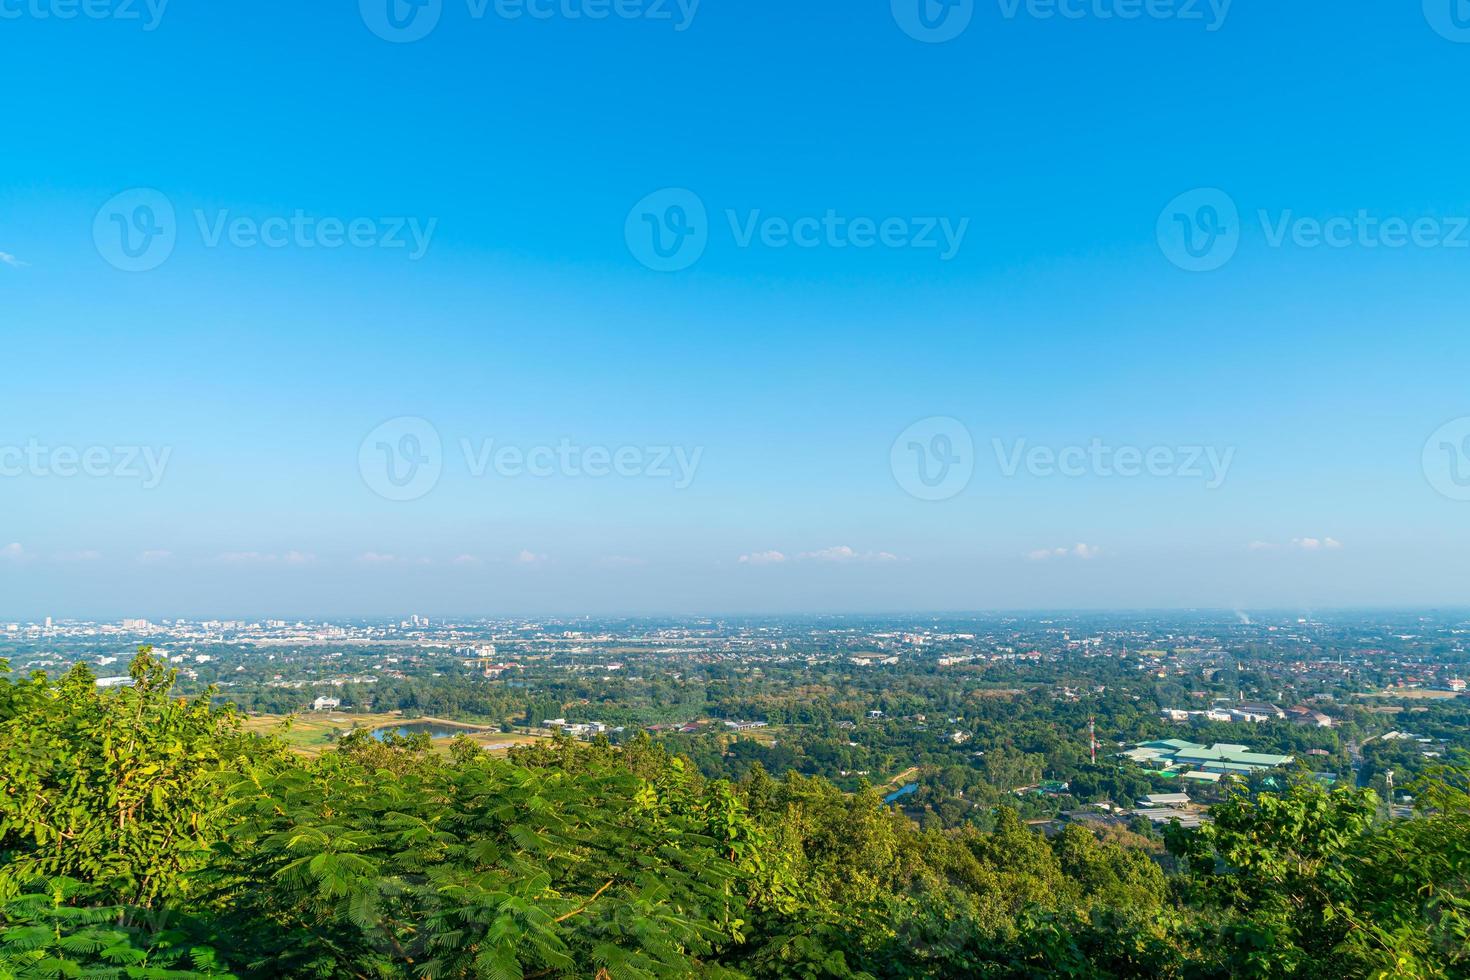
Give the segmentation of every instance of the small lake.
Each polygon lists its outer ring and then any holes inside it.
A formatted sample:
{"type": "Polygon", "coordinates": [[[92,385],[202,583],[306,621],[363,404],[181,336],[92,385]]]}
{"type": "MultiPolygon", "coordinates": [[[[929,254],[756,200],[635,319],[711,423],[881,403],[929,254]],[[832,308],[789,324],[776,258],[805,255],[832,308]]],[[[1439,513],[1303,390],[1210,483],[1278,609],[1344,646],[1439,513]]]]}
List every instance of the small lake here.
{"type": "Polygon", "coordinates": [[[916,783],[909,783],[899,789],[888,794],[884,798],[884,804],[891,804],[900,799],[917,791],[920,786],[916,783]]]}
{"type": "Polygon", "coordinates": [[[401,725],[376,728],[369,733],[374,740],[383,741],[389,733],[404,737],[421,733],[428,734],[431,739],[449,738],[462,734],[473,734],[482,730],[477,728],[445,725],[429,722],[409,722],[401,725]]]}

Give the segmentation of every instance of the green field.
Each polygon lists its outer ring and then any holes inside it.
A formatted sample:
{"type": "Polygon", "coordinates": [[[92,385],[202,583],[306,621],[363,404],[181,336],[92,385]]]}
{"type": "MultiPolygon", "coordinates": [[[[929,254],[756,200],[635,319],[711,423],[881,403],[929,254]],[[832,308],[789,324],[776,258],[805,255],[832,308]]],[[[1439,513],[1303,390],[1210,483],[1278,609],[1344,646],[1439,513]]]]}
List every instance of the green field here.
{"type": "Polygon", "coordinates": [[[1419,688],[1389,689],[1374,692],[1365,692],[1357,696],[1361,697],[1412,700],[1446,700],[1461,696],[1454,691],[1419,688]]]}
{"type": "MultiPolygon", "coordinates": [[[[365,713],[331,711],[327,712],[306,712],[292,716],[256,714],[245,719],[246,730],[262,735],[271,734],[280,736],[292,750],[305,755],[316,755],[332,746],[340,736],[354,729],[370,730],[407,724],[428,723],[447,728],[460,728],[479,745],[492,750],[508,748],[513,745],[533,743],[540,736],[502,733],[497,729],[434,718],[406,718],[400,713],[365,713]]],[[[434,740],[436,750],[447,751],[450,739],[442,738],[434,740]]]]}

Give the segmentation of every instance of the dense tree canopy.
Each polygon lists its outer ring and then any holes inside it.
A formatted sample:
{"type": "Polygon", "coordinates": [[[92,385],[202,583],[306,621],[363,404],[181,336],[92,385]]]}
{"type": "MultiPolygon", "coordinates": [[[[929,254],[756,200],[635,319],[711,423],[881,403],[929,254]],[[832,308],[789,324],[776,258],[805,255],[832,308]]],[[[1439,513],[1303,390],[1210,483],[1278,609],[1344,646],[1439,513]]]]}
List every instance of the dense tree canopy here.
{"type": "MultiPolygon", "coordinates": [[[[696,766],[641,736],[618,746],[557,740],[495,758],[465,739],[440,753],[422,736],[376,741],[358,734],[314,758],[290,753],[279,740],[243,734],[231,709],[174,695],[171,674],[145,651],[131,665],[132,687],[99,690],[84,668],[57,680],[0,677],[0,977],[108,976],[371,977],[1013,977],[1446,976],[1470,973],[1470,803],[1463,766],[1429,773],[1415,819],[1386,820],[1372,794],[1303,783],[1216,806],[1213,825],[1168,834],[1169,858],[1153,840],[1116,828],[1101,834],[1076,823],[1046,837],[1007,807],[993,808],[987,827],[922,828],[866,788],[851,794],[792,770],[775,779],[757,762],[736,782],[706,778],[696,766]]],[[[1037,764],[1019,747],[984,764],[1021,779],[1037,764]]]]}

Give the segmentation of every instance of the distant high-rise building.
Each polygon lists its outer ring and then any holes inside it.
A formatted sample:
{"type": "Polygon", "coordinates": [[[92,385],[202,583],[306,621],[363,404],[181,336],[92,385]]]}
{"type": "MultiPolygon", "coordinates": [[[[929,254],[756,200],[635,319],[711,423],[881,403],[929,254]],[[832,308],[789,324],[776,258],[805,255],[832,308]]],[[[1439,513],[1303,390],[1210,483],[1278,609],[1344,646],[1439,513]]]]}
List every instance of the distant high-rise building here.
{"type": "Polygon", "coordinates": [[[44,625],[47,630],[53,629],[53,622],[52,617],[45,617],[44,625]]]}

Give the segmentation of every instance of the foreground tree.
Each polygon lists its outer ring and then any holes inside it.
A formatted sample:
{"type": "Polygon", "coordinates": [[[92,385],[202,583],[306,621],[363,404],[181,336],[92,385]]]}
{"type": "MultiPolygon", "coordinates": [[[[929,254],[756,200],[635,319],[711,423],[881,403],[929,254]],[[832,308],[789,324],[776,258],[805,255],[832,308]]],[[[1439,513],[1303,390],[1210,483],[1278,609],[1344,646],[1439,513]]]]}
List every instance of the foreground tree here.
{"type": "Polygon", "coordinates": [[[173,696],[173,675],[145,649],[131,666],[131,688],[101,691],[83,667],[58,680],[0,678],[0,977],[107,977],[528,978],[1165,977],[1430,977],[1470,975],[1470,765],[1442,767],[1417,788],[1421,811],[1413,820],[1379,821],[1372,795],[1302,783],[1280,794],[1238,795],[1213,810],[1214,824],[1166,835],[1185,871],[1166,879],[1147,839],[1119,831],[1104,838],[1076,824],[1046,838],[1004,805],[988,813],[991,829],[922,830],[869,789],[846,795],[824,780],[752,769],[741,785],[703,779],[688,762],[639,737],[621,747],[557,740],[495,759],[465,739],[444,752],[424,738],[377,740],[354,734],[317,759],[294,756],[278,740],[245,735],[232,711],[173,696]]]}
{"type": "Polygon", "coordinates": [[[1205,913],[1222,916],[1218,937],[1222,969],[1235,976],[1368,977],[1429,977],[1466,975],[1470,958],[1470,806],[1463,788],[1466,769],[1444,769],[1427,792],[1419,819],[1375,823],[1379,803],[1371,791],[1346,789],[1329,792],[1314,782],[1298,783],[1283,794],[1237,795],[1212,810],[1213,823],[1192,831],[1172,830],[1168,847],[1188,862],[1189,875],[1182,884],[1188,902],[1205,913]]]}

